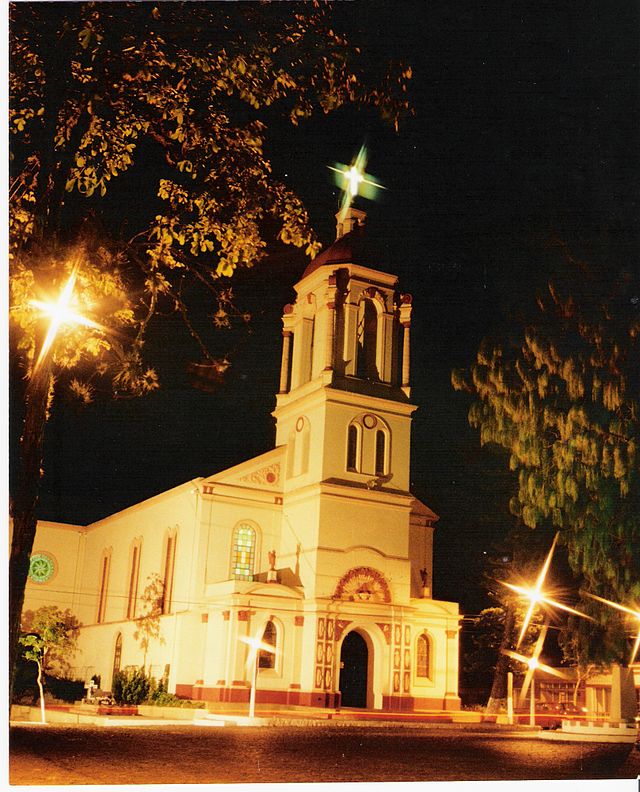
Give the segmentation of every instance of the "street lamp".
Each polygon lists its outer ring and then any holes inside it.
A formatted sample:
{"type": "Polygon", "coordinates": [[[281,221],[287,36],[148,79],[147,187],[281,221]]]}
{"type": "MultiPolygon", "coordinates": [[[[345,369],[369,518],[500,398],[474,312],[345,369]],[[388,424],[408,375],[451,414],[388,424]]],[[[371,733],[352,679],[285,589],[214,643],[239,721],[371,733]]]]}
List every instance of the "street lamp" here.
{"type": "Polygon", "coordinates": [[[25,395],[24,429],[20,441],[20,467],[12,504],[13,523],[10,562],[10,582],[9,609],[10,631],[9,637],[11,690],[16,657],[22,607],[30,560],[37,523],[36,510],[41,472],[44,435],[48,414],[49,398],[52,385],[52,346],[62,326],[76,324],[101,330],[98,324],[73,309],[73,298],[78,268],[76,264],[73,269],[57,300],[50,302],[34,300],[29,304],[50,319],[46,335],[37,358],[32,367],[25,395]]]}
{"type": "Polygon", "coordinates": [[[549,624],[549,619],[547,617],[534,647],[533,653],[531,657],[527,657],[511,650],[503,649],[503,653],[527,666],[527,671],[521,689],[519,699],[520,707],[524,703],[530,685],[530,725],[535,727],[535,671],[539,669],[547,673],[562,679],[567,679],[567,675],[559,670],[540,662],[540,656],[548,630],[549,624]]]}
{"type": "Polygon", "coordinates": [[[257,684],[258,670],[258,654],[260,650],[274,654],[277,652],[273,646],[264,642],[259,637],[248,637],[242,636],[238,639],[249,646],[249,653],[247,659],[247,665],[252,664],[250,697],[249,716],[252,720],[255,716],[255,701],[257,684]]]}
{"type": "Polygon", "coordinates": [[[69,278],[55,302],[46,302],[38,300],[31,300],[30,304],[41,311],[45,315],[49,316],[51,320],[37,360],[34,367],[34,374],[47,356],[62,325],[76,324],[97,329],[101,329],[99,324],[73,310],[72,302],[77,275],[77,267],[74,268],[69,278]]]}
{"type": "Polygon", "coordinates": [[[528,627],[534,611],[537,605],[549,605],[575,615],[592,620],[589,616],[569,606],[548,597],[542,589],[549,569],[559,534],[556,533],[549,552],[540,571],[533,587],[522,586],[504,581],[497,581],[502,585],[516,592],[524,599],[528,599],[529,603],[517,642],[516,647],[520,646],[528,627]]]}

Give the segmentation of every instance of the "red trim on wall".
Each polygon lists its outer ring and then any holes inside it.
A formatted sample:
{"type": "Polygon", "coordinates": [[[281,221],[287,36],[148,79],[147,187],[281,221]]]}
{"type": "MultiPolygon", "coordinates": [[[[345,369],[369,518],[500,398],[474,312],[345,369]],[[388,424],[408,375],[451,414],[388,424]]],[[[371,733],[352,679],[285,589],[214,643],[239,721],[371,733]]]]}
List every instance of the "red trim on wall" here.
{"type": "Polygon", "coordinates": [[[413,712],[415,708],[414,705],[414,698],[410,696],[403,696],[383,695],[382,709],[386,711],[395,712],[413,712]]]}
{"type": "MultiPolygon", "coordinates": [[[[275,704],[336,709],[340,708],[340,692],[306,691],[300,690],[300,686],[292,684],[289,690],[256,690],[256,702],[260,704],[275,704]]],[[[181,698],[187,698],[199,701],[207,701],[225,703],[249,703],[250,689],[247,687],[201,687],[179,683],[176,687],[176,695],[181,698]]],[[[389,712],[412,712],[424,710],[438,710],[457,711],[461,708],[459,698],[448,699],[405,696],[383,695],[382,710],[389,712]]]]}

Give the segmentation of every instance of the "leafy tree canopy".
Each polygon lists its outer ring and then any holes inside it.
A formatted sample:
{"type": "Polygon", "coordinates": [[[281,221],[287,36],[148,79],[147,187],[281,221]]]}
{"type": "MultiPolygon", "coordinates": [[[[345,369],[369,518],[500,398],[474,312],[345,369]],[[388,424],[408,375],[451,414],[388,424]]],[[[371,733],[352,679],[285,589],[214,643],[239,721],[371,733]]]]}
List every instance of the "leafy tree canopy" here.
{"type": "MultiPolygon", "coordinates": [[[[480,431],[481,444],[495,444],[506,451],[518,485],[509,509],[529,528],[556,526],[567,549],[570,564],[587,591],[620,602],[640,598],[640,488],[638,460],[640,373],[639,347],[640,319],[640,285],[637,271],[608,262],[592,267],[566,253],[564,265],[538,297],[536,312],[498,338],[485,339],[470,370],[453,374],[454,387],[467,390],[475,397],[469,412],[469,423],[480,431]]],[[[608,622],[619,622],[619,617],[609,611],[608,622]]],[[[594,612],[594,602],[584,608],[594,612]]]]}
{"type": "Polygon", "coordinates": [[[26,611],[22,617],[20,643],[23,647],[23,654],[26,659],[36,662],[43,673],[55,673],[63,675],[69,672],[69,659],[75,651],[80,624],[70,610],[63,611],[55,606],[44,606],[36,611],[26,611]]]}
{"type": "MultiPolygon", "coordinates": [[[[96,373],[109,375],[117,393],[143,393],[157,386],[155,375],[143,367],[140,355],[146,324],[160,306],[180,312],[206,358],[209,352],[189,319],[185,298],[186,286],[194,282],[211,292],[214,327],[228,326],[234,315],[231,290],[225,280],[238,268],[254,266],[264,255],[267,241],[274,236],[315,256],[319,247],[299,198],[273,175],[266,151],[270,120],[284,118],[296,126],[316,112],[328,113],[347,103],[374,105],[394,125],[407,109],[406,86],[411,70],[400,63],[377,71],[338,30],[331,3],[235,3],[55,2],[13,4],[10,14],[11,245],[12,309],[18,344],[32,362],[39,314],[29,301],[63,284],[73,263],[81,262],[78,289],[102,326],[102,331],[70,335],[55,350],[56,363],[69,367],[83,356],[101,360],[96,373]],[[127,173],[129,189],[139,190],[140,211],[107,229],[96,220],[112,197],[115,182],[127,173]]],[[[75,381],[75,392],[87,401],[91,396],[90,387],[75,381]]]]}

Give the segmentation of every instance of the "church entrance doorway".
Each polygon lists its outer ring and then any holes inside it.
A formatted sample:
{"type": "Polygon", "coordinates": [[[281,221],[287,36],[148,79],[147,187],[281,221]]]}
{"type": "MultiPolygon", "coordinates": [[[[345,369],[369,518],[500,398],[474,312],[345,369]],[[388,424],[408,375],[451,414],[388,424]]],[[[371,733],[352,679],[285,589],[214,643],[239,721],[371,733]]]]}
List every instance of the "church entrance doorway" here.
{"type": "Polygon", "coordinates": [[[339,683],[341,695],[341,707],[351,707],[366,708],[367,702],[369,651],[366,641],[359,633],[352,631],[346,636],[342,645],[340,659],[340,678],[339,683]]]}

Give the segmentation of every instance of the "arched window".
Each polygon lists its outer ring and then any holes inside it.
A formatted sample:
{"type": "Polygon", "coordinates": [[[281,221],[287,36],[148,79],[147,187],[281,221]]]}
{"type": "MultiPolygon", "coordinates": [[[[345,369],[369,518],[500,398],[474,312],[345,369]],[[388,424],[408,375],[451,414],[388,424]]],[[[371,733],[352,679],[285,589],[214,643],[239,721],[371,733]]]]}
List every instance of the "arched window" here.
{"type": "Polygon", "coordinates": [[[253,581],[256,541],[256,531],[252,526],[246,523],[242,523],[235,527],[232,543],[232,578],[236,579],[253,581]]]}
{"type": "MultiPolygon", "coordinates": [[[[270,620],[266,623],[262,639],[262,643],[272,646],[275,650],[277,645],[277,629],[275,623],[270,620]]],[[[266,650],[260,650],[258,660],[258,667],[261,669],[271,669],[275,668],[275,652],[271,652],[266,650]]]]}
{"type": "Polygon", "coordinates": [[[378,318],[374,304],[370,300],[366,299],[360,302],[358,313],[357,340],[357,376],[361,378],[378,381],[380,377],[377,366],[377,334],[378,318]]]}
{"type": "Polygon", "coordinates": [[[359,459],[360,437],[361,433],[360,428],[357,424],[353,423],[348,426],[347,449],[347,470],[357,472],[359,469],[359,459]]]}
{"type": "Polygon", "coordinates": [[[165,547],[164,566],[162,606],[162,613],[167,615],[171,611],[173,587],[175,558],[176,544],[176,533],[169,533],[167,537],[165,547]]]}
{"type": "Polygon", "coordinates": [[[128,588],[127,615],[127,619],[134,619],[136,614],[136,610],[139,576],[140,554],[140,539],[133,544],[128,588]]]}
{"type": "Polygon", "coordinates": [[[118,633],[115,644],[113,664],[113,676],[120,670],[121,665],[122,647],[122,634],[118,633]]]}
{"type": "Polygon", "coordinates": [[[102,623],[105,619],[106,608],[111,555],[110,551],[106,551],[102,554],[100,566],[100,583],[98,604],[97,615],[96,619],[97,623],[102,623]]]}
{"type": "Polygon", "coordinates": [[[420,678],[430,678],[430,643],[427,634],[423,634],[418,637],[416,651],[416,676],[420,678]]]}
{"type": "Polygon", "coordinates": [[[377,476],[381,476],[385,475],[387,471],[386,454],[386,436],[385,432],[381,430],[376,430],[375,451],[375,473],[377,476]]]}

